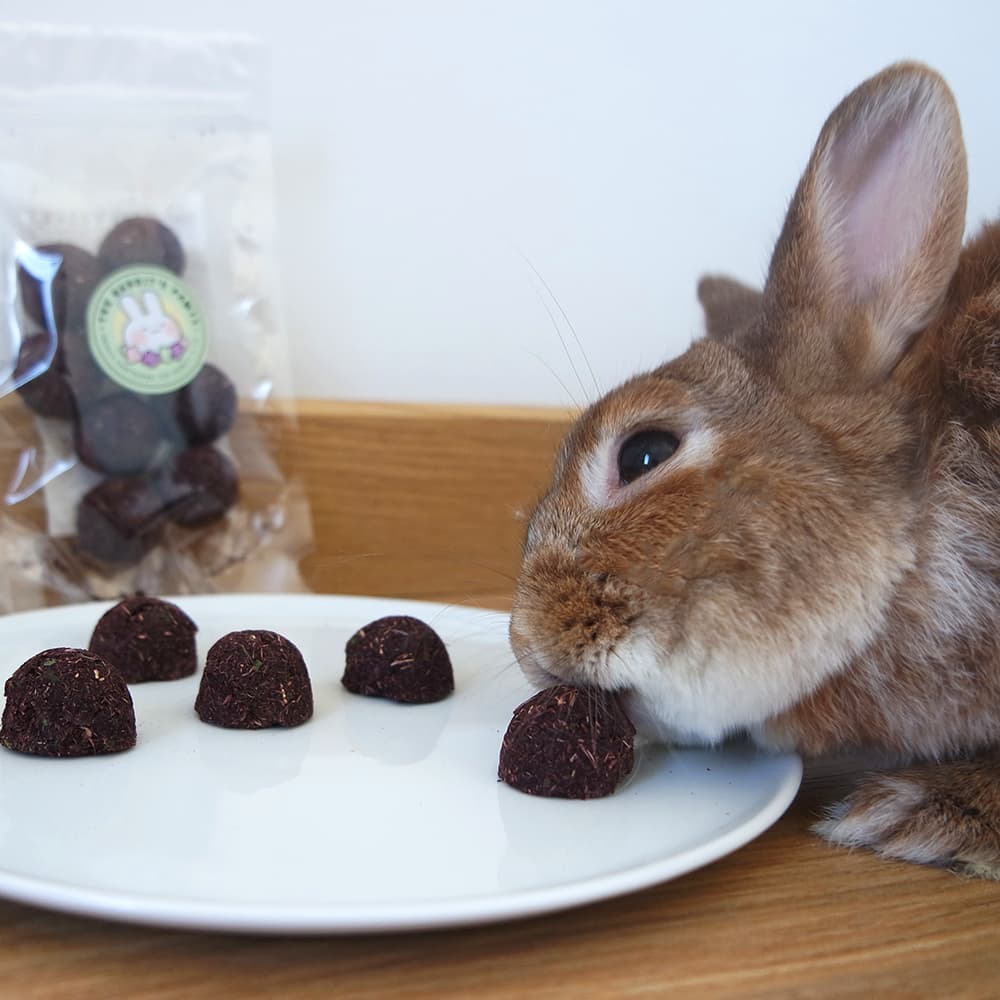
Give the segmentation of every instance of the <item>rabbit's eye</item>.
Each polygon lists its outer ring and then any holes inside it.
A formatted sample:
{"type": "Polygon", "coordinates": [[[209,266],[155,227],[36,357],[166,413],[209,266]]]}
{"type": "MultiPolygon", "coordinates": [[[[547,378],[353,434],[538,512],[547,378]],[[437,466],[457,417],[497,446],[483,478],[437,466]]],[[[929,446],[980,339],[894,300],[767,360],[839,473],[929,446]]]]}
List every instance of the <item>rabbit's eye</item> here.
{"type": "Polygon", "coordinates": [[[625,441],[618,454],[618,473],[622,485],[630,483],[670,458],[679,447],[679,439],[670,432],[657,430],[648,430],[636,433],[625,441]]]}

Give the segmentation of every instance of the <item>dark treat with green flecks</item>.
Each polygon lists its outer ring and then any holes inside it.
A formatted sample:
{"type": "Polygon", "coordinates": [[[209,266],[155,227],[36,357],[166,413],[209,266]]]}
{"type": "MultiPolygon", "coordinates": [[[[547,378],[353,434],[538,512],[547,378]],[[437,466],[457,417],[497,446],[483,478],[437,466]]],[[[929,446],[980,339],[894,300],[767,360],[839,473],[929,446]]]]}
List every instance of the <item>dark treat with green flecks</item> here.
{"type": "Polygon", "coordinates": [[[38,325],[51,329],[44,307],[45,296],[51,296],[52,318],[56,330],[61,330],[67,325],[82,325],[92,293],[106,273],[106,268],[96,257],[78,246],[67,243],[54,243],[37,247],[38,251],[54,257],[54,273],[49,280],[28,272],[23,265],[18,270],[18,287],[24,311],[38,325]]]}
{"type": "Polygon", "coordinates": [[[127,683],[178,679],[193,674],[197,667],[196,640],[197,625],[174,603],[143,595],[136,595],[124,599],[106,612],[98,621],[89,644],[90,651],[100,656],[117,669],[127,683]]]}
{"type": "Polygon", "coordinates": [[[163,267],[181,276],[185,267],[185,253],[179,240],[172,230],[157,219],[149,217],[135,217],[121,221],[105,236],[98,250],[98,257],[106,269],[110,271],[128,266],[145,264],[163,267]]]}
{"type": "Polygon", "coordinates": [[[115,477],[105,480],[94,487],[81,499],[77,511],[77,544],[82,552],[100,562],[123,566],[135,564],[161,540],[163,520],[163,505],[160,496],[143,477],[127,478],[115,477]]]}
{"type": "Polygon", "coordinates": [[[134,475],[144,472],[160,462],[171,450],[171,443],[166,436],[155,407],[141,397],[128,393],[120,393],[100,399],[81,409],[75,430],[75,447],[80,460],[91,469],[110,475],[134,475]]]}
{"type": "Polygon", "coordinates": [[[372,622],[355,633],[346,644],[346,663],[342,683],[350,692],[406,703],[427,703],[442,700],[454,690],[454,675],[446,647],[435,631],[425,623],[411,616],[388,616],[372,622]]]}
{"type": "Polygon", "coordinates": [[[15,671],[5,684],[6,701],[0,726],[0,745],[24,753],[55,757],[75,757],[120,752],[136,745],[136,725],[133,704],[127,685],[117,670],[101,657],[89,651],[69,648],[53,648],[33,656],[15,671]]]}
{"type": "Polygon", "coordinates": [[[229,431],[235,421],[237,410],[237,392],[234,384],[219,368],[207,363],[191,382],[176,392],[159,398],[159,403],[164,411],[166,419],[176,426],[178,435],[188,446],[195,446],[210,444],[229,431]]]}
{"type": "Polygon", "coordinates": [[[163,466],[156,478],[156,487],[163,501],[165,514],[174,523],[190,528],[201,527],[217,520],[236,502],[239,492],[238,477],[234,465],[224,454],[209,446],[188,449],[176,455],[163,466]]]}
{"type": "Polygon", "coordinates": [[[615,695],[597,688],[559,685],[541,691],[516,709],[502,742],[498,774],[501,781],[530,795],[576,799],[588,799],[610,795],[633,770],[635,729],[615,695]]]}
{"type": "Polygon", "coordinates": [[[202,721],[227,728],[250,729],[297,726],[307,721],[313,715],[313,696],[308,672],[300,651],[285,637],[268,630],[248,630],[229,633],[218,640],[209,650],[194,709],[202,721]]]}

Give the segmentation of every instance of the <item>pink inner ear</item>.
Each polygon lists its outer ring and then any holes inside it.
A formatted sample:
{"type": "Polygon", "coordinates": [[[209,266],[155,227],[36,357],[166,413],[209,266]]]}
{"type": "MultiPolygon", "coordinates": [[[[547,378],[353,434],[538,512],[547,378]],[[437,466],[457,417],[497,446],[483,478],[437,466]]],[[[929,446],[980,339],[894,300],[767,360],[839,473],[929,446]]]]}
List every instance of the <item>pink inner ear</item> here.
{"type": "Polygon", "coordinates": [[[940,179],[937,168],[938,150],[920,112],[911,105],[899,116],[882,123],[862,122],[837,138],[829,152],[828,193],[835,205],[832,236],[850,296],[863,302],[884,290],[883,283],[900,277],[914,257],[935,215],[940,179]],[[863,126],[881,125],[879,134],[873,135],[863,126]]]}

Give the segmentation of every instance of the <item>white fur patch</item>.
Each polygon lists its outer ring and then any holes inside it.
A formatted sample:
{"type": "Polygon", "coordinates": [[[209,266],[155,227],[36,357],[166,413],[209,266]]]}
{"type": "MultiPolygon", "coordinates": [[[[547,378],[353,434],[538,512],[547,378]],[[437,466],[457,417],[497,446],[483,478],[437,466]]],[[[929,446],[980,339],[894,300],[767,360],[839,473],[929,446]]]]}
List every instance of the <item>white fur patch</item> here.
{"type": "Polygon", "coordinates": [[[749,729],[761,744],[768,742],[758,729],[769,718],[795,704],[843,666],[878,633],[891,586],[888,580],[875,580],[871,588],[855,589],[842,607],[833,607],[825,620],[813,617],[797,622],[798,633],[766,636],[741,643],[720,641],[713,649],[701,648],[692,641],[669,653],[664,653],[650,636],[636,634],[616,648],[611,678],[594,678],[600,684],[627,688],[628,710],[640,731],[660,741],[713,745],[738,730],[749,729]]]}

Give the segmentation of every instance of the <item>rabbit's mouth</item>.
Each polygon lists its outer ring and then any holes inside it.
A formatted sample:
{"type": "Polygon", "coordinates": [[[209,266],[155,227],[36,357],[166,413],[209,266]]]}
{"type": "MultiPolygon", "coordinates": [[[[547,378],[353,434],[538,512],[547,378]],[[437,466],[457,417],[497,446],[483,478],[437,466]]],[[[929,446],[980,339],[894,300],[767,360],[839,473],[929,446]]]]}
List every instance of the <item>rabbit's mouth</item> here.
{"type": "Polygon", "coordinates": [[[615,575],[586,566],[579,557],[551,547],[530,554],[515,591],[510,624],[510,644],[526,676],[541,687],[563,684],[598,687],[611,691],[621,689],[630,683],[627,667],[627,648],[633,640],[646,598],[639,588],[615,575]]]}
{"type": "Polygon", "coordinates": [[[519,665],[528,680],[535,686],[540,689],[562,684],[572,683],[544,667],[532,656],[518,657],[519,665]]]}
{"type": "Polygon", "coordinates": [[[520,635],[516,625],[512,620],[511,633],[511,644],[520,668],[530,683],[541,689],[558,685],[568,685],[576,687],[595,687],[610,692],[620,692],[626,689],[628,682],[620,670],[611,668],[616,655],[615,647],[593,647],[580,651],[578,655],[570,655],[559,649],[548,650],[544,644],[535,644],[526,640],[520,635]]]}
{"type": "Polygon", "coordinates": [[[613,693],[621,695],[632,692],[632,688],[624,688],[619,684],[610,684],[597,682],[580,676],[579,672],[575,670],[567,671],[567,674],[558,673],[543,666],[535,657],[529,654],[518,656],[518,661],[524,675],[531,684],[539,689],[543,689],[555,686],[566,685],[573,687],[595,687],[613,693]]]}

